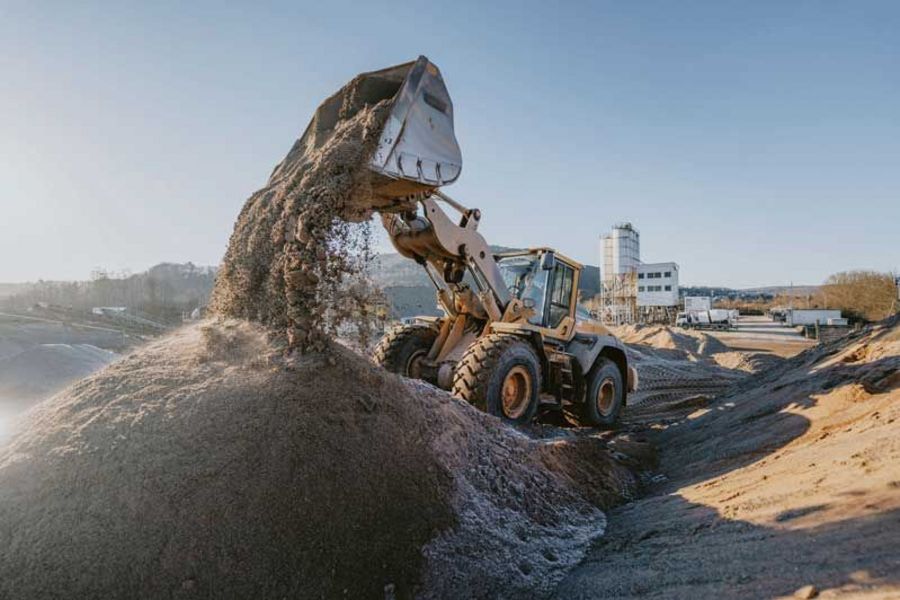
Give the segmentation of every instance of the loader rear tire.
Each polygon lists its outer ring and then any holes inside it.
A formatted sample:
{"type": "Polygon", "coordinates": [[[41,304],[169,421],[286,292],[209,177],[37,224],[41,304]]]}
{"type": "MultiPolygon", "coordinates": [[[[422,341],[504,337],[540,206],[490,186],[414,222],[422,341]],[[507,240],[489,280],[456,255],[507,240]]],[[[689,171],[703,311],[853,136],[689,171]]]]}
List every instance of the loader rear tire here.
{"type": "Polygon", "coordinates": [[[420,361],[426,357],[438,335],[437,331],[430,327],[422,325],[401,325],[390,330],[380,341],[373,352],[373,359],[375,363],[389,371],[411,378],[422,379],[421,369],[418,365],[420,361]]]}
{"type": "Polygon", "coordinates": [[[516,336],[504,334],[490,334],[479,339],[468,348],[459,362],[454,373],[453,394],[482,410],[512,423],[521,424],[531,423],[537,411],[541,384],[541,373],[540,362],[530,343],[516,336]]]}
{"type": "Polygon", "coordinates": [[[625,395],[625,387],[621,372],[616,364],[607,358],[598,358],[586,379],[585,397],[580,409],[578,421],[582,425],[608,429],[613,427],[618,419],[624,405],[625,395]]]}

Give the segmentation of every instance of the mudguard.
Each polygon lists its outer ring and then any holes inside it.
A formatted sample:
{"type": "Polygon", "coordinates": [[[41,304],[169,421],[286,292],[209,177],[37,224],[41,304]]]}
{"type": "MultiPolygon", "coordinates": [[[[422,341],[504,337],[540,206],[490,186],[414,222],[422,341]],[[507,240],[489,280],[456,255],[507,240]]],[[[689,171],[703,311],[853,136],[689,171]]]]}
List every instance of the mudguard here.
{"type": "Polygon", "coordinates": [[[622,372],[623,378],[626,382],[626,388],[629,392],[637,390],[638,378],[636,370],[627,363],[627,355],[625,346],[617,337],[610,335],[593,335],[577,333],[567,345],[566,352],[575,357],[582,372],[588,374],[596,361],[606,349],[606,354],[613,354],[613,358],[622,372]]]}

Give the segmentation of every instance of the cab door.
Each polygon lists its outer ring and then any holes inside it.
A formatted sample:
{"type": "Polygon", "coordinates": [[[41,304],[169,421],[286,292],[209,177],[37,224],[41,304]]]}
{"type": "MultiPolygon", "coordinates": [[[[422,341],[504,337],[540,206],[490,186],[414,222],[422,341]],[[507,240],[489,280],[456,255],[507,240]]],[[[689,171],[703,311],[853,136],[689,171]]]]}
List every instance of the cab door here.
{"type": "Polygon", "coordinates": [[[548,300],[545,310],[544,326],[551,331],[546,334],[562,339],[568,339],[574,330],[574,317],[573,310],[575,305],[577,290],[577,272],[573,267],[557,259],[551,273],[551,283],[548,295],[548,300]]]}

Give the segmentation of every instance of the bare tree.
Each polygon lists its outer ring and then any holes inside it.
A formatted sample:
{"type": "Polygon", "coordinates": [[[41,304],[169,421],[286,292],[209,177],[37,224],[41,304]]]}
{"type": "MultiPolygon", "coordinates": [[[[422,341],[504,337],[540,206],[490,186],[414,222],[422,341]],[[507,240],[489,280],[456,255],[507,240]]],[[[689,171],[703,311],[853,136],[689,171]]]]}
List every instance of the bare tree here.
{"type": "Polygon", "coordinates": [[[828,278],[819,293],[821,305],[830,308],[839,308],[849,316],[871,321],[876,321],[888,317],[895,309],[896,288],[894,276],[890,273],[865,270],[854,270],[834,274],[828,278]]]}

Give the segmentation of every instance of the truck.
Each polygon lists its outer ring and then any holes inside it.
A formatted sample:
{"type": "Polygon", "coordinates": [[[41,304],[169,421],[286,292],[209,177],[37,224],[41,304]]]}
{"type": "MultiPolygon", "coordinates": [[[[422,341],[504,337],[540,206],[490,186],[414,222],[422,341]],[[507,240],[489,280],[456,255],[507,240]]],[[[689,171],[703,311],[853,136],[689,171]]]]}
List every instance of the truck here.
{"type": "Polygon", "coordinates": [[[735,328],[737,317],[737,311],[722,309],[709,309],[686,312],[677,313],[675,325],[689,329],[702,329],[725,330],[735,328]]]}

